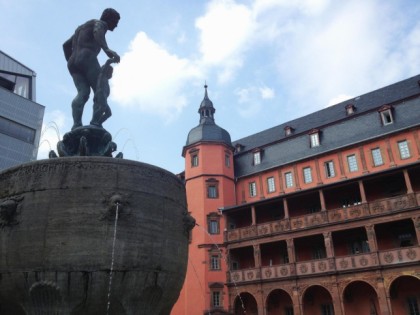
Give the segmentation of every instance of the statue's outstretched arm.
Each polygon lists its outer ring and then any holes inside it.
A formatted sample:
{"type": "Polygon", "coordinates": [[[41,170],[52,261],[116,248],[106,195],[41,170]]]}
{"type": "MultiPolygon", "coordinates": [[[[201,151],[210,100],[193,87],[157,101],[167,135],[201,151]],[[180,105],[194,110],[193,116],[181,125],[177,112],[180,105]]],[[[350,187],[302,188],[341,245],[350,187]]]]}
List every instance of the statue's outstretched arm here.
{"type": "Polygon", "coordinates": [[[107,55],[110,59],[111,58],[115,60],[115,62],[119,62],[120,60],[120,56],[114,51],[110,49],[109,48],[106,41],[105,36],[105,35],[107,31],[107,26],[106,22],[100,20],[95,23],[95,24],[93,32],[94,37],[96,41],[103,50],[107,55]]]}

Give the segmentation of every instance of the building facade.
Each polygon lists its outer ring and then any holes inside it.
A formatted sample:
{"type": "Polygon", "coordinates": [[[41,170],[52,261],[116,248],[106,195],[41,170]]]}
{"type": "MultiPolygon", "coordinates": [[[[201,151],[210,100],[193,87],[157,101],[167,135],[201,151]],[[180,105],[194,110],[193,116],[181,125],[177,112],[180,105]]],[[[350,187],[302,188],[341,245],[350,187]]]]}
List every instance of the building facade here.
{"type": "Polygon", "coordinates": [[[0,170],[5,169],[23,163],[35,160],[37,156],[39,141],[40,141],[42,124],[45,108],[36,102],[36,73],[0,50],[0,170]]]}
{"type": "MultiPolygon", "coordinates": [[[[191,238],[188,274],[181,296],[172,314],[191,314],[328,315],[355,314],[420,315],[420,79],[419,75],[233,142],[221,136],[211,138],[209,133],[196,133],[197,127],[191,130],[183,150],[188,207],[200,226],[195,228],[191,238]],[[219,256],[220,269],[215,270],[213,260],[219,256]]],[[[214,111],[199,111],[200,115],[211,114],[213,119],[214,111]]],[[[208,98],[206,90],[204,102],[208,98]]]]}

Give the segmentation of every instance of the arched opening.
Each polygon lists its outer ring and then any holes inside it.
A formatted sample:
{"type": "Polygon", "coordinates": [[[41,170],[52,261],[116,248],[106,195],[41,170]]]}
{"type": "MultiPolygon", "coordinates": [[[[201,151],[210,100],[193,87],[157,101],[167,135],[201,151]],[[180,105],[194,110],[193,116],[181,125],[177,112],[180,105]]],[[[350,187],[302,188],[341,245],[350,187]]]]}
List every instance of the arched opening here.
{"type": "Polygon", "coordinates": [[[390,291],[391,307],[394,314],[419,314],[420,310],[420,279],[412,276],[401,276],[393,281],[390,287],[390,291]]]}
{"type": "Polygon", "coordinates": [[[237,315],[258,315],[258,309],[256,299],[249,293],[245,292],[239,294],[241,295],[236,297],[234,305],[235,305],[235,310],[234,314],[237,315]]]}
{"type": "Polygon", "coordinates": [[[303,308],[303,314],[324,315],[324,314],[333,315],[334,313],[334,308],[333,304],[332,297],[329,291],[323,287],[318,285],[309,287],[305,292],[302,299],[303,308]]]}
{"type": "Polygon", "coordinates": [[[381,314],[379,307],[378,299],[377,294],[374,288],[369,284],[365,282],[361,281],[354,281],[348,285],[345,289],[343,293],[343,302],[346,315],[358,315],[362,314],[373,315],[377,315],[381,314]]]}
{"type": "Polygon", "coordinates": [[[270,315],[293,315],[293,303],[291,298],[289,294],[283,290],[279,289],[275,289],[268,295],[266,303],[267,313],[265,314],[270,315]]]}

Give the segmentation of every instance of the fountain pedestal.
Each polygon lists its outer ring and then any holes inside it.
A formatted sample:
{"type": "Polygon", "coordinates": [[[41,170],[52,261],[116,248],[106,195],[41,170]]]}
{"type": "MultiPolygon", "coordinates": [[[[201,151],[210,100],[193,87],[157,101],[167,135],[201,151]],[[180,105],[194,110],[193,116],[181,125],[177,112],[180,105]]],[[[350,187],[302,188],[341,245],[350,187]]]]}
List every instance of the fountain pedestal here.
{"type": "Polygon", "coordinates": [[[0,314],[14,315],[33,314],[56,314],[73,315],[106,314],[116,204],[119,204],[118,234],[115,244],[115,256],[109,314],[129,314],[168,315],[177,299],[185,277],[188,252],[188,234],[194,223],[192,218],[187,214],[184,184],[174,175],[157,167],[138,162],[104,157],[66,157],[33,162],[3,171],[0,175],[0,314]]]}

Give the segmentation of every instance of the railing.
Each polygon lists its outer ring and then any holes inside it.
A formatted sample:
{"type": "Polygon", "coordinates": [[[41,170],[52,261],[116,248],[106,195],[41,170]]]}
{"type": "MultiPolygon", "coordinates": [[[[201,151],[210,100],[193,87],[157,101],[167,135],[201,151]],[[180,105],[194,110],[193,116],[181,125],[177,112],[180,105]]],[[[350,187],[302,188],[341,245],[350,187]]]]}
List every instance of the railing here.
{"type": "Polygon", "coordinates": [[[228,280],[237,284],[251,281],[260,280],[281,279],[296,276],[311,276],[328,273],[336,272],[341,273],[363,269],[385,267],[408,263],[420,263],[420,245],[370,253],[366,253],[344,256],[314,260],[285,264],[269,266],[263,266],[259,268],[241,269],[228,272],[228,280]]]}
{"type": "Polygon", "coordinates": [[[335,223],[367,217],[375,215],[382,214],[408,209],[415,206],[420,205],[420,193],[416,194],[408,194],[390,198],[382,199],[367,203],[348,206],[341,208],[324,211],[296,217],[292,217],[276,221],[259,224],[227,231],[225,237],[227,242],[242,240],[259,236],[266,236],[287,231],[293,231],[306,228],[313,227],[329,223],[335,223]]]}

